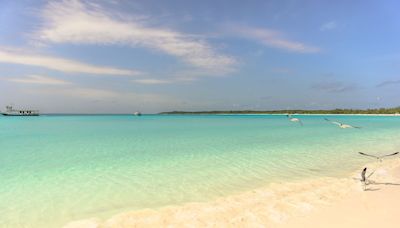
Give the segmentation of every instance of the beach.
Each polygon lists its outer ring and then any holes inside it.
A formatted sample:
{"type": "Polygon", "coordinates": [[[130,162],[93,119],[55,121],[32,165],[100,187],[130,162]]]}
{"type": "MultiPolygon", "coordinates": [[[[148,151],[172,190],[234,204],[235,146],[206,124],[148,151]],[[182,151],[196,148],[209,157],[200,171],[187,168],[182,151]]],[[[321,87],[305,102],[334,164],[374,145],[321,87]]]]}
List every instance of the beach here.
{"type": "Polygon", "coordinates": [[[105,227],[110,228],[121,227],[279,227],[284,228],[309,227],[398,227],[398,211],[400,203],[400,161],[396,159],[366,164],[369,169],[374,170],[374,174],[369,178],[371,182],[364,191],[361,184],[359,172],[354,172],[346,178],[321,178],[317,180],[311,180],[289,183],[276,183],[264,188],[254,190],[241,194],[223,198],[207,203],[191,203],[178,207],[166,207],[159,210],[146,210],[123,213],[114,216],[104,221],[94,218],[71,222],[63,228],[105,227]]]}

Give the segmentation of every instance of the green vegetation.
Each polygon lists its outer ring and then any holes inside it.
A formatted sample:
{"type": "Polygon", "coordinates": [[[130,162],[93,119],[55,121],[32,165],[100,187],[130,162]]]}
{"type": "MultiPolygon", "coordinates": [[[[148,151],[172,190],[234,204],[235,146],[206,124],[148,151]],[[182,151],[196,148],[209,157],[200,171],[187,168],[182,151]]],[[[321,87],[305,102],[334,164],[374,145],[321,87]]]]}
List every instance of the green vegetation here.
{"type": "Polygon", "coordinates": [[[247,110],[215,111],[201,111],[193,112],[181,111],[163,112],[159,114],[283,114],[287,113],[298,114],[393,114],[400,113],[400,107],[395,108],[368,109],[363,110],[359,109],[344,109],[322,110],[281,110],[263,111],[247,110]]]}

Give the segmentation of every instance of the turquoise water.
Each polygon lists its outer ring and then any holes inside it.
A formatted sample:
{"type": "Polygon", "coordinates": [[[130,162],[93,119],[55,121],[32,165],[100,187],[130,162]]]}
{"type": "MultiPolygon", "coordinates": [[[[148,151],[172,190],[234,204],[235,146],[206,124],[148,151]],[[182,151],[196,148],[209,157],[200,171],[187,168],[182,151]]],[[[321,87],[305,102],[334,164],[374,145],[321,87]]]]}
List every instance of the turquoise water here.
{"type": "Polygon", "coordinates": [[[159,207],[197,201],[206,201],[263,186],[273,182],[280,182],[324,176],[343,176],[372,160],[356,155],[358,151],[377,153],[393,152],[400,149],[400,118],[377,116],[330,116],[329,118],[364,127],[360,129],[341,129],[323,120],[323,116],[299,116],[304,123],[303,127],[295,123],[289,122],[285,116],[255,115],[219,115],[186,116],[146,115],[140,117],[119,115],[78,116],[45,115],[38,117],[0,117],[0,227],[59,227],[72,220],[94,217],[106,217],[119,212],[159,207]]]}

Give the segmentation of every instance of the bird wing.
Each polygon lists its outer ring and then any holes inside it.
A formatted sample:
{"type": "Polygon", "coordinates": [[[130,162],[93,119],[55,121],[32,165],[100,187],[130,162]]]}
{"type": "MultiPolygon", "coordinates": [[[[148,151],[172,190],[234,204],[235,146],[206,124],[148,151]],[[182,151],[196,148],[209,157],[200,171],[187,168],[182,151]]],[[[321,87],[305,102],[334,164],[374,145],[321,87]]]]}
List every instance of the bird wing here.
{"type": "Polygon", "coordinates": [[[325,120],[333,124],[340,125],[338,126],[342,125],[342,123],[334,121],[332,121],[326,118],[324,118],[325,120]]]}
{"type": "Polygon", "coordinates": [[[372,176],[375,172],[374,170],[373,172],[368,175],[367,178],[367,179],[372,176]]]}
{"type": "Polygon", "coordinates": [[[301,126],[303,126],[303,124],[301,120],[299,118],[298,121],[301,126]]]}
{"type": "Polygon", "coordinates": [[[366,154],[362,152],[359,152],[359,154],[366,156],[375,157],[373,158],[379,159],[379,157],[377,156],[366,154]]]}
{"type": "Polygon", "coordinates": [[[381,156],[381,158],[385,157],[392,156],[399,154],[399,152],[397,152],[390,154],[381,156]]]}
{"type": "Polygon", "coordinates": [[[352,128],[361,129],[363,127],[354,126],[347,124],[343,124],[352,128]]]}

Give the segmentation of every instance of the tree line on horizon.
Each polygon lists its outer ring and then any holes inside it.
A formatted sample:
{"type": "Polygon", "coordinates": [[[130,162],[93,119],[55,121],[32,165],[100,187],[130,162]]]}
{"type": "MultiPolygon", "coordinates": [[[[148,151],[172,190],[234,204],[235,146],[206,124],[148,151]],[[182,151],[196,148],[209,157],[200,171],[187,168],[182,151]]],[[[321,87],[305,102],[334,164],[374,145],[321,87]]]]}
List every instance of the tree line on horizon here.
{"type": "Polygon", "coordinates": [[[287,110],[267,110],[263,111],[255,110],[240,110],[218,111],[179,111],[163,112],[159,114],[288,114],[286,113],[295,114],[400,114],[400,107],[396,107],[394,108],[390,108],[368,109],[343,109],[321,110],[303,110],[299,109],[287,110]]]}

